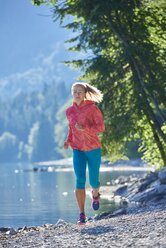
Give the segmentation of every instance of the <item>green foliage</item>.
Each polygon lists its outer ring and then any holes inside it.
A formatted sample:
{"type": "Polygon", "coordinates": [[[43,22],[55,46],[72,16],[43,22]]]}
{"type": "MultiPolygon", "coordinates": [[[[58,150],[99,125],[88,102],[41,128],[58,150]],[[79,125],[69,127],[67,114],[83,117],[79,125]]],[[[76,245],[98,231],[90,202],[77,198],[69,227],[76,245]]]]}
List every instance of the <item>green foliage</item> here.
{"type": "MultiPolygon", "coordinates": [[[[69,93],[68,87],[62,82],[55,85],[53,84],[55,83],[43,84],[43,89],[37,92],[29,92],[31,93],[20,92],[17,96],[12,99],[2,102],[0,101],[1,108],[0,109],[0,134],[1,132],[0,141],[0,160],[6,162],[11,161],[40,161],[47,160],[56,159],[62,156],[60,150],[61,149],[57,150],[57,146],[59,146],[59,140],[55,137],[54,128],[58,121],[62,120],[57,120],[56,115],[57,111],[61,108],[68,97],[69,93]]],[[[61,135],[59,132],[57,135],[61,135]]]]}
{"type": "MultiPolygon", "coordinates": [[[[154,138],[152,130],[149,125],[147,125],[146,119],[143,119],[139,121],[138,126],[140,127],[139,130],[141,130],[142,134],[141,137],[142,137],[139,148],[139,152],[143,153],[143,158],[146,162],[159,168],[160,168],[163,166],[163,162],[161,159],[161,155],[158,148],[154,138]]],[[[163,145],[165,152],[166,150],[166,145],[163,141],[163,145]]],[[[163,129],[166,134],[166,124],[163,128],[163,129]]]]}
{"type": "Polygon", "coordinates": [[[165,14],[166,6],[163,1],[146,0],[142,1],[138,0],[125,1],[109,0],[80,0],[76,1],[70,0],[56,0],[46,2],[54,7],[54,20],[60,19],[61,23],[65,23],[65,27],[76,33],[76,36],[70,39],[71,49],[79,52],[84,51],[88,56],[82,60],[72,61],[72,65],[77,66],[82,68],[83,74],[80,78],[89,81],[103,91],[104,95],[104,100],[100,106],[102,108],[105,120],[106,130],[103,136],[103,143],[104,151],[108,156],[112,155],[111,151],[122,156],[125,152],[127,142],[135,142],[139,141],[144,157],[152,163],[161,166],[166,165],[166,151],[165,147],[166,139],[165,127],[166,119],[165,65],[166,37],[165,29],[166,21],[165,14]],[[71,22],[66,24],[66,17],[70,17],[71,22]]]}
{"type": "Polygon", "coordinates": [[[43,0],[32,0],[32,4],[37,5],[35,6],[40,6],[40,5],[45,3],[46,5],[47,1],[43,0]]]}

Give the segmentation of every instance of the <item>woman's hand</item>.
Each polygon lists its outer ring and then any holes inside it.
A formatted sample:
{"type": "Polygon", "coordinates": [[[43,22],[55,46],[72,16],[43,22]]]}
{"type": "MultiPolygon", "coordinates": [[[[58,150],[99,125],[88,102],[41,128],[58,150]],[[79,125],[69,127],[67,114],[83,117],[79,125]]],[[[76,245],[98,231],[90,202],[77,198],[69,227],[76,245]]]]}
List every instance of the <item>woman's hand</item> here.
{"type": "Polygon", "coordinates": [[[69,145],[69,144],[66,140],[64,143],[64,149],[68,149],[69,145]]]}
{"type": "Polygon", "coordinates": [[[75,128],[78,130],[83,131],[84,129],[84,128],[81,124],[77,123],[76,122],[75,128]]]}

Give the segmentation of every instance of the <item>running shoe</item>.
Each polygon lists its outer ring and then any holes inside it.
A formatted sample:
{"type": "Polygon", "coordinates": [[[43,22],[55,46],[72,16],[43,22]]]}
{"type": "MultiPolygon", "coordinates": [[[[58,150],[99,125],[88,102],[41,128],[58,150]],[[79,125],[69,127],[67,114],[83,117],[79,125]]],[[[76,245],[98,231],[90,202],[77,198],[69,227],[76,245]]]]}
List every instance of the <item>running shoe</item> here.
{"type": "Polygon", "coordinates": [[[92,207],[94,211],[95,209],[95,211],[99,209],[100,205],[100,195],[99,192],[97,197],[93,197],[93,194],[92,197],[92,207]]]}
{"type": "Polygon", "coordinates": [[[86,217],[84,213],[80,213],[79,220],[78,218],[77,224],[82,225],[84,225],[86,222],[86,217]]]}

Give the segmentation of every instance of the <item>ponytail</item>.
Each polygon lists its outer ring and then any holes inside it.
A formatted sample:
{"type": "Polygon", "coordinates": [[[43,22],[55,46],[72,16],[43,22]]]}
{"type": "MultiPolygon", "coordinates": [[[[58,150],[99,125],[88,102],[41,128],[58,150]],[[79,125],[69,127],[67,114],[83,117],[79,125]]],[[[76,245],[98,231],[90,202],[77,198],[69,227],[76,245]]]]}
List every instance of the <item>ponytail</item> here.
{"type": "Polygon", "coordinates": [[[98,103],[102,101],[103,97],[103,96],[102,92],[95,87],[90,85],[91,84],[79,82],[77,82],[72,85],[72,90],[73,92],[73,88],[77,85],[82,86],[85,90],[86,96],[84,97],[88,100],[91,100],[98,103]]]}

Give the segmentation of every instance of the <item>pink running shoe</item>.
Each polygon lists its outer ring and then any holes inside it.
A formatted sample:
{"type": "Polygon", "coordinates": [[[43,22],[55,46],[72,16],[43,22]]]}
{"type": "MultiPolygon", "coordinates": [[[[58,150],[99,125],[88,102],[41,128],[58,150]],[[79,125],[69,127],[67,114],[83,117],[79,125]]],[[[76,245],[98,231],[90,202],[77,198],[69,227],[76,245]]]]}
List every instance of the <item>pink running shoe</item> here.
{"type": "Polygon", "coordinates": [[[94,211],[95,209],[95,211],[99,209],[100,205],[100,194],[99,192],[97,197],[93,197],[93,193],[92,196],[92,207],[94,211]]]}
{"type": "Polygon", "coordinates": [[[84,225],[86,222],[86,217],[84,213],[80,213],[79,220],[78,218],[77,224],[82,225],[84,225]]]}

